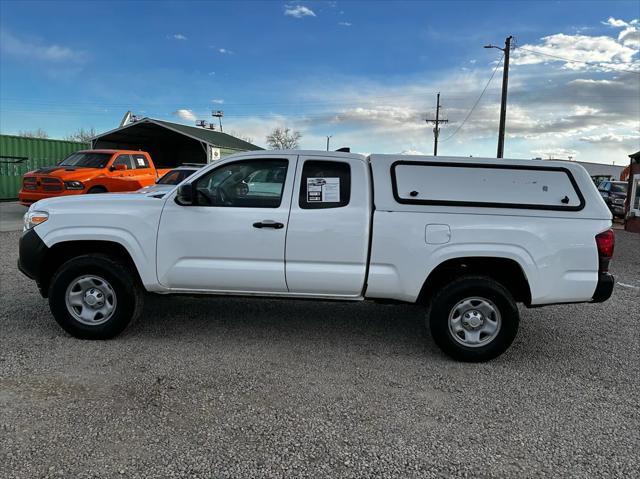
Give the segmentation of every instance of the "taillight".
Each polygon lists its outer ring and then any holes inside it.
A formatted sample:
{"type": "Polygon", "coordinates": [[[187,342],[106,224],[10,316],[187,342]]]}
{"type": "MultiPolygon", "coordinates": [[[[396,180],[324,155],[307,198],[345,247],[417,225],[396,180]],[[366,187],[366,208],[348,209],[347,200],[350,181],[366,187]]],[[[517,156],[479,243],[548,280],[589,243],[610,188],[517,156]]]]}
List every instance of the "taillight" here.
{"type": "Polygon", "coordinates": [[[595,237],[599,258],[599,268],[600,272],[608,272],[609,263],[614,253],[615,239],[614,230],[610,229],[599,234],[595,237]]]}

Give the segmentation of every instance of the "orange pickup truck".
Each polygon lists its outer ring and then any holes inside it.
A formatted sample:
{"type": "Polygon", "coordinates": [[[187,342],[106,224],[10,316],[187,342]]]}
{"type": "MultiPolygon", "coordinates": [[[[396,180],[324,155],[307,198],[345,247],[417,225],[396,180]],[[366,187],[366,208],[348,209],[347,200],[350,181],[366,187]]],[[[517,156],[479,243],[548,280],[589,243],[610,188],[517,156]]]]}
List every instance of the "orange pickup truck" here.
{"type": "Polygon", "coordinates": [[[156,179],[166,173],[168,169],[157,170],[154,165],[149,154],[142,151],[100,149],[102,150],[85,150],[74,153],[55,166],[42,168],[25,174],[19,196],[20,203],[27,206],[41,199],[57,196],[113,192],[134,191],[142,187],[155,183],[156,179]]]}

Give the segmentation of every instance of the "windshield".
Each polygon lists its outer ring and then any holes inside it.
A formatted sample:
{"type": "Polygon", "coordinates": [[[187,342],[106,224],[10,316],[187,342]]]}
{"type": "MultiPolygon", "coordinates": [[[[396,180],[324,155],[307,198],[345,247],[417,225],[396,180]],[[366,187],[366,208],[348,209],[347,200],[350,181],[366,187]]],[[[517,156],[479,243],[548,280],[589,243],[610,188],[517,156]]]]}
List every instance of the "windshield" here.
{"type": "Polygon", "coordinates": [[[628,187],[627,183],[612,183],[611,186],[611,190],[609,191],[616,193],[621,193],[626,194],[627,192],[627,187],[628,187]]]}
{"type": "Polygon", "coordinates": [[[75,153],[68,157],[59,164],[61,166],[87,167],[88,168],[104,168],[112,155],[109,153],[96,153],[90,152],[86,153],[78,152],[80,153],[75,153]]]}
{"type": "Polygon", "coordinates": [[[174,170],[167,173],[157,181],[157,184],[172,185],[176,185],[182,182],[186,178],[192,175],[196,170],[190,170],[183,169],[179,170],[174,170]]]}

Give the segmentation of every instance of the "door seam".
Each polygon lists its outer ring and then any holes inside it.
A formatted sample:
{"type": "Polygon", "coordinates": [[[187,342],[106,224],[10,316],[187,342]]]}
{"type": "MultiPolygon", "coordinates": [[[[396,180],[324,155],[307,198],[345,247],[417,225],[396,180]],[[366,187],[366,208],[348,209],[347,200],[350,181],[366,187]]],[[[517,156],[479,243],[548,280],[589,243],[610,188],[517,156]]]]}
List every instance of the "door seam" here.
{"type": "Polygon", "coordinates": [[[291,292],[288,285],[287,276],[287,240],[289,227],[290,223],[291,211],[293,206],[293,202],[294,194],[296,190],[296,186],[297,172],[299,161],[300,156],[298,154],[295,158],[296,165],[294,169],[292,190],[291,195],[289,209],[285,234],[284,249],[283,265],[284,269],[284,275],[285,285],[287,292],[291,292]]]}

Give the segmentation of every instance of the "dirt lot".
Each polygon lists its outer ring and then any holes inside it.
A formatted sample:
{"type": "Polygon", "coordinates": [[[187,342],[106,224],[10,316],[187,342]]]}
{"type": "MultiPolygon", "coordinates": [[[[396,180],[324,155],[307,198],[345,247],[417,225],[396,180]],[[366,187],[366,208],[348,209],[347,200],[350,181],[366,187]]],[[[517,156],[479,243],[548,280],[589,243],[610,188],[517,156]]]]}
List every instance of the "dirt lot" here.
{"type": "Polygon", "coordinates": [[[618,231],[616,258],[612,269],[619,283],[610,302],[598,305],[569,305],[522,311],[521,332],[509,352],[491,363],[474,365],[453,362],[442,356],[423,329],[423,313],[418,307],[266,300],[148,297],[142,319],[118,339],[106,342],[79,341],[68,336],[56,325],[34,284],[19,274],[15,266],[18,233],[0,233],[0,477],[379,477],[640,477],[640,236],[618,231]]]}

